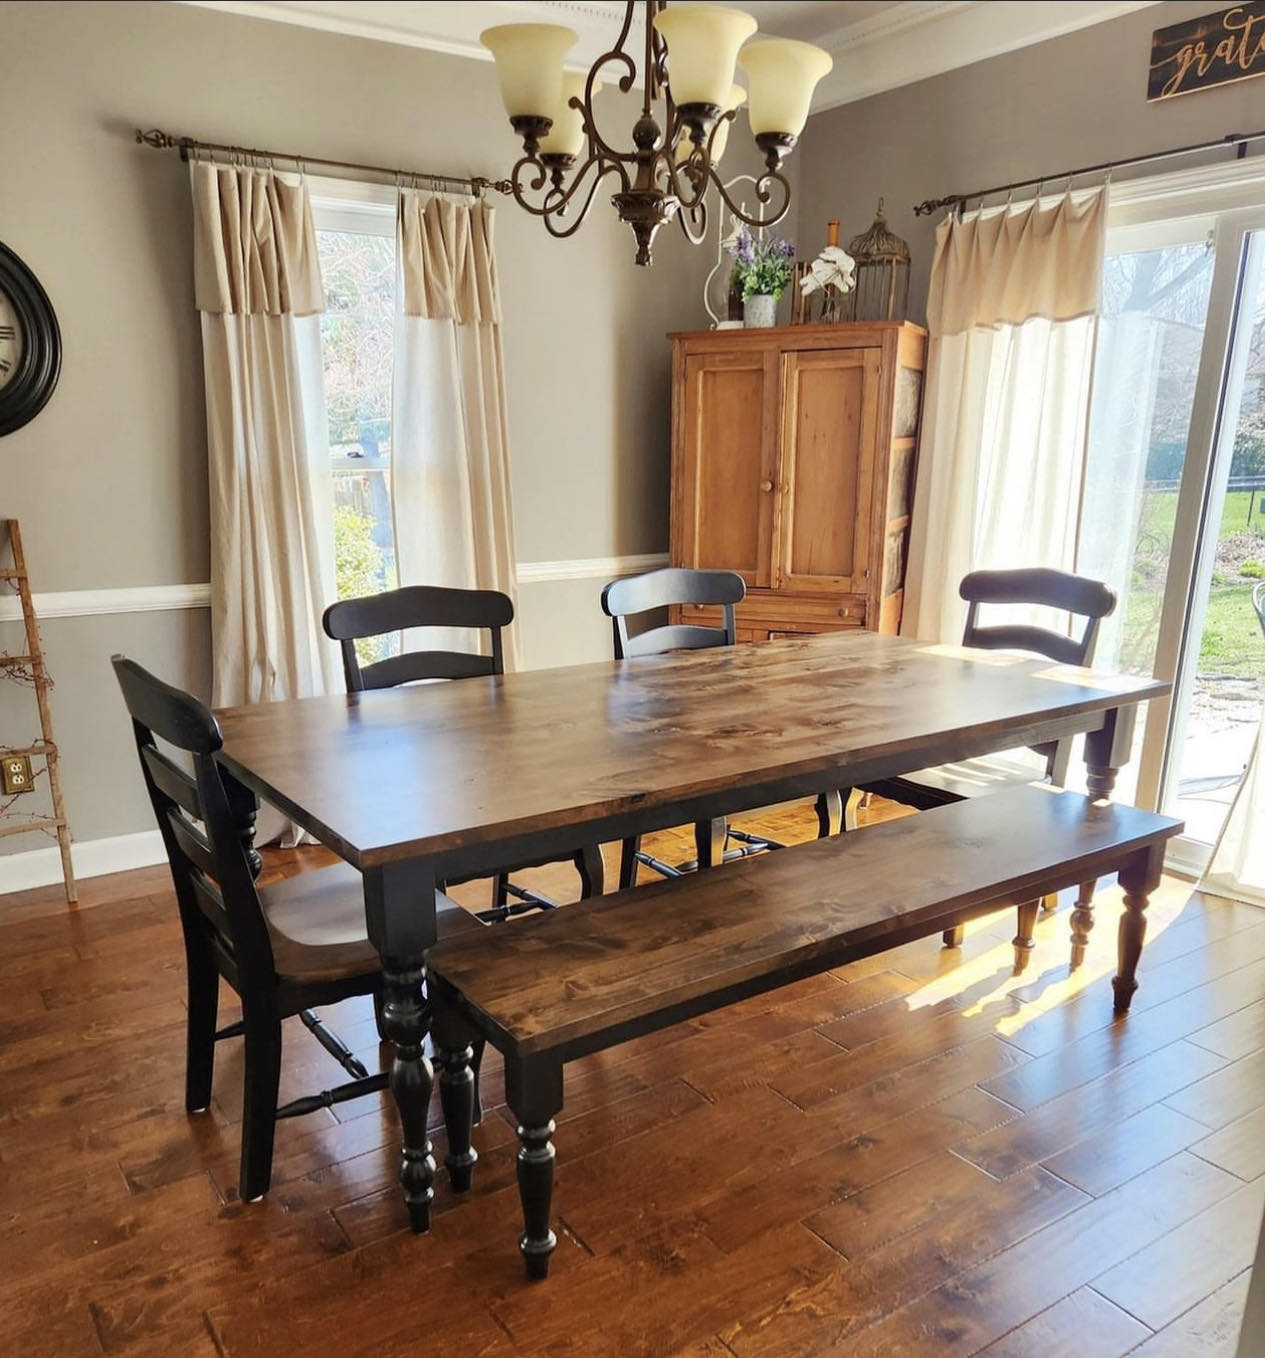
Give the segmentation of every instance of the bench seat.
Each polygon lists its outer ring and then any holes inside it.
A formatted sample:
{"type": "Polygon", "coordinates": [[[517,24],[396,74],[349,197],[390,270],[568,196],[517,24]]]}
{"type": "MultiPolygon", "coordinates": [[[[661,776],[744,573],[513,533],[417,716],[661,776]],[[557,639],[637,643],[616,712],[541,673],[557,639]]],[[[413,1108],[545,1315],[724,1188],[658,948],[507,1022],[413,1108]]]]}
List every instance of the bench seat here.
{"type": "MultiPolygon", "coordinates": [[[[552,1118],[562,1105],[562,1063],[925,935],[1009,903],[1029,905],[1033,921],[1042,894],[1116,871],[1127,894],[1114,996],[1117,1010],[1128,1009],[1143,938],[1147,897],[1160,878],[1165,842],[1183,827],[1173,819],[1040,786],[1024,786],[984,800],[963,801],[910,817],[671,881],[582,902],[520,925],[439,942],[428,957],[436,1045],[441,1054],[441,1088],[460,1123],[463,1064],[471,1036],[483,1037],[505,1055],[508,1103],[520,1122],[519,1178],[527,1229],[520,1243],[530,1276],[544,1277],[554,1242],[548,1226],[552,1176],[552,1118]]],[[[449,1164],[455,1188],[467,1185],[473,1160],[468,1129],[449,1123],[449,1164]]]]}

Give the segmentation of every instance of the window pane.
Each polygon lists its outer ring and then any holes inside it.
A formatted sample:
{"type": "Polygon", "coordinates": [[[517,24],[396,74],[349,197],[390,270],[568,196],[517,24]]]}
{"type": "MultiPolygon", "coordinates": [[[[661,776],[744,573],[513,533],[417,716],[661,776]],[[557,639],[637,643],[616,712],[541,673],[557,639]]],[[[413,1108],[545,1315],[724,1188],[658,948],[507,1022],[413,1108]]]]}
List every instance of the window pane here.
{"type": "MultiPolygon", "coordinates": [[[[1109,583],[1119,596],[1116,611],[1103,624],[1094,663],[1104,668],[1143,676],[1153,673],[1180,484],[1185,458],[1212,276],[1213,255],[1204,240],[1157,249],[1108,254],[1104,269],[1102,306],[1096,350],[1082,518],[1078,547],[1078,571],[1109,583]]],[[[1142,705],[1132,760],[1123,772],[1116,794],[1123,800],[1133,800],[1147,708],[1142,705]]]]}
{"type": "MultiPolygon", "coordinates": [[[[396,572],[390,500],[391,411],[395,293],[394,239],[390,235],[319,229],[317,237],[327,308],[321,320],[325,392],[335,509],[336,588],[340,598],[362,596],[396,586],[396,572]]],[[[361,659],[367,663],[395,651],[398,637],[358,643],[361,659]]]]}

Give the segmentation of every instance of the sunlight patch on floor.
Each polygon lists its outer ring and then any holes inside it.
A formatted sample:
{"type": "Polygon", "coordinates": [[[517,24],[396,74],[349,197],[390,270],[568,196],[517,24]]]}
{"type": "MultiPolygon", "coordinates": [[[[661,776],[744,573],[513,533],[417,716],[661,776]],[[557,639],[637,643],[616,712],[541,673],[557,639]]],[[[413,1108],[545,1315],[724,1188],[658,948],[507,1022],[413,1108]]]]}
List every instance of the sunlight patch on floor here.
{"type": "MultiPolygon", "coordinates": [[[[974,1016],[992,1007],[1004,1008],[995,1026],[999,1037],[1014,1035],[1031,1022],[1090,987],[1103,976],[1114,974],[1116,964],[1115,925],[1122,908],[1120,890],[1116,886],[1099,893],[1095,924],[1085,962],[1073,973],[1068,970],[1070,943],[1070,911],[1064,907],[1040,919],[1035,934],[1036,947],[1022,976],[1013,974],[1014,950],[1011,942],[999,938],[994,946],[948,969],[904,998],[911,1013],[955,998],[961,1002],[963,1017],[974,1016]],[[1012,1009],[1015,999],[1022,1005],[1017,1012],[1012,1009]]],[[[1189,899],[1189,890],[1158,892],[1147,912],[1149,941],[1155,939],[1181,915],[1189,899]]],[[[967,938],[995,931],[999,916],[990,916],[967,925],[967,938]]],[[[1139,976],[1144,979],[1145,947],[1139,976]]]]}

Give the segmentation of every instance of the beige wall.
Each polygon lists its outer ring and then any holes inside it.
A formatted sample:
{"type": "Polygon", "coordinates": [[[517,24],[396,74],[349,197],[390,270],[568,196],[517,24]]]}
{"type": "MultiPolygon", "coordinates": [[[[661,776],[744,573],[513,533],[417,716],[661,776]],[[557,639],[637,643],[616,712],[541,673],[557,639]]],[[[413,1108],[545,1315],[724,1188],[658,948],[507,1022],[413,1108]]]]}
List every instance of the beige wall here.
{"type": "Polygon", "coordinates": [[[889,224],[912,246],[911,318],[923,320],[936,217],[918,219],[911,210],[915,202],[1017,179],[1265,127],[1265,80],[1257,79],[1152,105],[1144,100],[1152,30],[1218,8],[1205,0],[1152,6],[1117,19],[824,113],[811,119],[802,147],[800,215],[802,245],[808,250],[815,235],[824,241],[826,219],[840,217],[845,240],[868,227],[878,196],[886,196],[889,224]]]}
{"type": "MultiPolygon", "coordinates": [[[[0,441],[0,515],[20,517],[37,592],[204,582],[209,568],[200,346],[192,303],[188,174],[177,158],[133,145],[131,128],[154,126],[215,140],[312,151],[336,158],[466,173],[503,174],[513,151],[490,64],[167,3],[0,3],[0,237],[32,266],[53,298],[64,336],[63,374],[52,402],[31,425],[0,441]]],[[[708,264],[672,230],[664,230],[652,272],[633,266],[633,240],[599,196],[592,218],[570,242],[556,242],[508,200],[498,214],[519,560],[604,557],[664,550],[667,544],[668,351],[663,332],[700,323],[699,284],[708,264]]],[[[54,677],[70,819],[79,840],[134,832],[150,826],[107,662],[110,651],[123,648],[182,684],[205,690],[209,641],[205,611],[48,620],[43,629],[54,677]]],[[[527,655],[536,664],[601,656],[609,643],[595,600],[601,581],[530,585],[522,603],[527,655]]],[[[12,692],[0,697],[0,742],[26,730],[12,692]]],[[[0,843],[0,852],[38,847],[41,841],[23,835],[0,843]]]]}

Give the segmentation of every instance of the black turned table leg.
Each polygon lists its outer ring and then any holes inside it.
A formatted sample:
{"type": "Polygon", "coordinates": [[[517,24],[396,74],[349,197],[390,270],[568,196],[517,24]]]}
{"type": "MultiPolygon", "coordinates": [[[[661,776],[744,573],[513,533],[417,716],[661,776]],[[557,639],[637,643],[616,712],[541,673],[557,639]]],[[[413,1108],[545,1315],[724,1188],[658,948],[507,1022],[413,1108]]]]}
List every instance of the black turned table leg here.
{"type": "Polygon", "coordinates": [[[446,1002],[443,994],[437,990],[432,994],[432,1036],[437,1052],[440,1094],[447,1136],[445,1162],[453,1192],[465,1192],[470,1188],[473,1168],[478,1158],[472,1144],[476,1097],[476,1076],[473,1066],[474,1053],[469,1028],[446,1002]]]}
{"type": "Polygon", "coordinates": [[[516,1118],[520,1147],[517,1157],[517,1176],[525,1230],[519,1241],[528,1279],[537,1280],[547,1277],[550,1257],[556,1246],[556,1237],[550,1227],[555,1151],[550,1139],[554,1131],[553,1115],[562,1107],[562,1063],[548,1055],[522,1058],[506,1057],[506,1100],[516,1118]]]}
{"type": "Polygon", "coordinates": [[[1137,986],[1136,973],[1146,933],[1146,911],[1151,893],[1160,882],[1163,869],[1165,844],[1160,843],[1138,854],[1120,870],[1119,880],[1124,892],[1124,912],[1121,917],[1118,933],[1118,972],[1113,979],[1114,1007],[1117,1013],[1127,1013],[1137,986]]]}
{"type": "Polygon", "coordinates": [[[430,1019],[423,998],[426,950],[435,942],[435,875],[422,863],[400,863],[364,871],[367,931],[382,960],[384,1004],[381,1023],[394,1052],[389,1074],[390,1085],[399,1113],[403,1136],[400,1180],[413,1231],[423,1232],[429,1229],[435,1165],[426,1129],[428,1108],[434,1084],[432,1067],[423,1050],[430,1019]]]}

